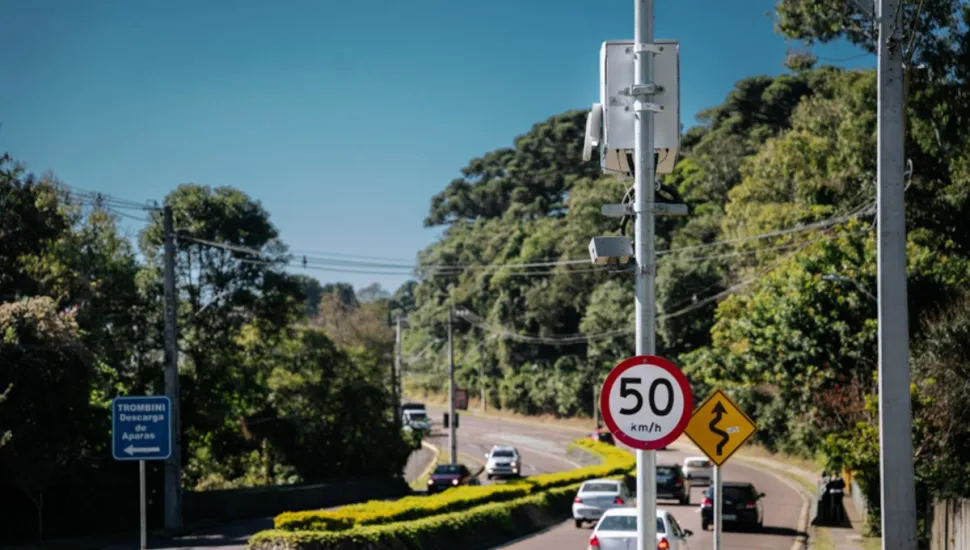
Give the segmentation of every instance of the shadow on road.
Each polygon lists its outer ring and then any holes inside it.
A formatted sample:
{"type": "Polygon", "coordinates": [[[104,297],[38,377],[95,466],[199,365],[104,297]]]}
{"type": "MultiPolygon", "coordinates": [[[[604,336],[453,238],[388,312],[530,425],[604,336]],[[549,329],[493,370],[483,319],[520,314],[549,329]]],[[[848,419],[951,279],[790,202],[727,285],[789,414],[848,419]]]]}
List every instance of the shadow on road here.
{"type": "Polygon", "coordinates": [[[795,529],[784,527],[778,527],[766,526],[760,529],[746,529],[742,527],[729,529],[730,531],[745,532],[756,534],[772,535],[776,536],[793,537],[804,537],[806,534],[795,529]]]}

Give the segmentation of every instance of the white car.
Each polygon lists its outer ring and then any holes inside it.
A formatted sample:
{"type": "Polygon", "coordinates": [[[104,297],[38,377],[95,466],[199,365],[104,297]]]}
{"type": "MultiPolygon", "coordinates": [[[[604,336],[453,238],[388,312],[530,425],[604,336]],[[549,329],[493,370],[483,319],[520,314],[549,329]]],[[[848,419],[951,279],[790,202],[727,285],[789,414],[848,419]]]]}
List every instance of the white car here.
{"type": "Polygon", "coordinates": [[[688,486],[705,485],[712,483],[713,473],[713,464],[708,458],[699,456],[685,458],[683,467],[688,486]]]}
{"type": "MultiPolygon", "coordinates": [[[[633,508],[620,508],[609,510],[602,516],[590,537],[588,544],[588,550],[625,550],[634,548],[637,540],[637,510],[633,508]]],[[[658,550],[688,550],[687,538],[693,535],[692,531],[682,529],[673,516],[665,510],[658,510],[656,514],[656,537],[658,550]]]]}
{"type": "Polygon", "coordinates": [[[489,453],[485,455],[487,459],[485,470],[488,480],[501,476],[516,477],[521,477],[521,456],[515,447],[507,446],[494,446],[489,453]]]}
{"type": "Polygon", "coordinates": [[[586,480],[577,492],[572,508],[572,514],[577,528],[582,527],[584,522],[592,522],[601,518],[606,510],[627,506],[632,499],[627,487],[620,481],[609,479],[586,480]]]}

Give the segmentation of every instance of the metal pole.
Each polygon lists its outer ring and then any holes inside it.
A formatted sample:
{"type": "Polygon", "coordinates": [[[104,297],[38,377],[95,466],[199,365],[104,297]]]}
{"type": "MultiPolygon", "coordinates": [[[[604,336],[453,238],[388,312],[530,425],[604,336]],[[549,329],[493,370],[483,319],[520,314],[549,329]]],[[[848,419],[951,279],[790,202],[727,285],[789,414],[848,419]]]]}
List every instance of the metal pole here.
{"type": "MultiPolygon", "coordinates": [[[[654,215],[652,211],[655,193],[654,138],[654,113],[646,108],[644,97],[637,97],[635,104],[635,174],[634,189],[635,197],[634,210],[635,214],[634,243],[637,268],[636,277],[636,355],[655,354],[655,314],[654,310],[655,284],[654,215]]],[[[653,550],[656,546],[656,451],[637,450],[637,493],[638,539],[637,550],[653,550]]],[[[654,55],[645,48],[653,42],[653,0],[634,0],[635,31],[634,36],[634,86],[653,84],[654,55]]]]}
{"type": "Polygon", "coordinates": [[[901,0],[879,0],[877,17],[879,21],[878,60],[878,279],[879,359],[878,382],[879,386],[882,548],[886,550],[909,550],[916,547],[916,514],[911,411],[905,227],[904,186],[905,161],[904,140],[904,78],[902,61],[901,0]]]}
{"type": "Polygon", "coordinates": [[[448,316],[448,344],[449,366],[449,440],[451,460],[451,464],[457,464],[457,450],[456,427],[455,404],[455,371],[453,341],[453,311],[449,309],[448,316]]]}
{"type": "Polygon", "coordinates": [[[146,487],[146,462],[140,459],[139,464],[140,507],[140,550],[147,550],[147,510],[146,487]]]}
{"type": "Polygon", "coordinates": [[[722,518],[722,483],[721,470],[720,466],[715,465],[713,475],[714,492],[713,493],[714,500],[713,509],[713,536],[714,550],[720,550],[721,546],[722,518]]]}
{"type": "Polygon", "coordinates": [[[593,413],[594,425],[597,430],[600,426],[599,415],[598,396],[599,390],[598,385],[594,384],[593,387],[593,413]]]}
{"type": "Polygon", "coordinates": [[[394,371],[392,374],[392,386],[394,394],[393,398],[395,410],[394,415],[395,422],[399,427],[401,424],[402,384],[402,373],[401,369],[402,359],[402,322],[400,314],[398,314],[396,320],[395,349],[395,354],[394,371]]]}
{"type": "Polygon", "coordinates": [[[164,360],[164,383],[165,395],[171,399],[172,435],[172,452],[164,467],[164,525],[167,530],[174,530],[182,527],[181,463],[181,439],[177,336],[177,302],[175,278],[175,258],[173,213],[171,206],[165,206],[163,210],[164,254],[164,360]]]}

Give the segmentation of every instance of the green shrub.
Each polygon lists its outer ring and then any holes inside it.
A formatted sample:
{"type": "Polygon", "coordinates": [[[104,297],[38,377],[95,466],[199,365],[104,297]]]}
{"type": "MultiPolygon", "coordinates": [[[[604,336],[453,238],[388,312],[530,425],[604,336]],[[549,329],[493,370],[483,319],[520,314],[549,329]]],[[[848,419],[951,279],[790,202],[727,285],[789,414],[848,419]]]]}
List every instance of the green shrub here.
{"type": "Polygon", "coordinates": [[[462,486],[431,496],[406,497],[395,501],[372,501],[343,507],[330,511],[319,510],[282,513],[274,519],[274,528],[289,531],[336,531],[347,530],[357,526],[378,525],[420,519],[475,508],[486,504],[510,501],[547,490],[574,485],[589,479],[625,475],[636,465],[633,455],[616,447],[588,439],[576,440],[572,445],[597,455],[604,461],[601,465],[589,466],[566,472],[538,475],[501,485],[481,486],[462,486]]]}
{"type": "Polygon", "coordinates": [[[505,502],[487,504],[463,511],[443,514],[410,521],[382,525],[360,526],[340,531],[301,531],[271,530],[258,533],[250,540],[249,547],[253,550],[354,550],[363,548],[370,550],[400,550],[412,548],[450,550],[456,548],[472,550],[491,548],[516,537],[524,535],[560,521],[569,512],[574,491],[578,488],[578,484],[551,490],[505,502]]]}

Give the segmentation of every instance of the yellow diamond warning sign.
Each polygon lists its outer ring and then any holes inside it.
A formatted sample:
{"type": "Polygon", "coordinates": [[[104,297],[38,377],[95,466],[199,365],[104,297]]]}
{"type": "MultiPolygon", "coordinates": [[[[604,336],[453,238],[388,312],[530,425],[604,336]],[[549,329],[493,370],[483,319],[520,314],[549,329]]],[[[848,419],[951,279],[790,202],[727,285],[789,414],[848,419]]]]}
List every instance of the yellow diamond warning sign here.
{"type": "Polygon", "coordinates": [[[758,429],[756,425],[722,390],[718,389],[695,409],[685,431],[686,435],[719,467],[730,458],[758,429]]]}

